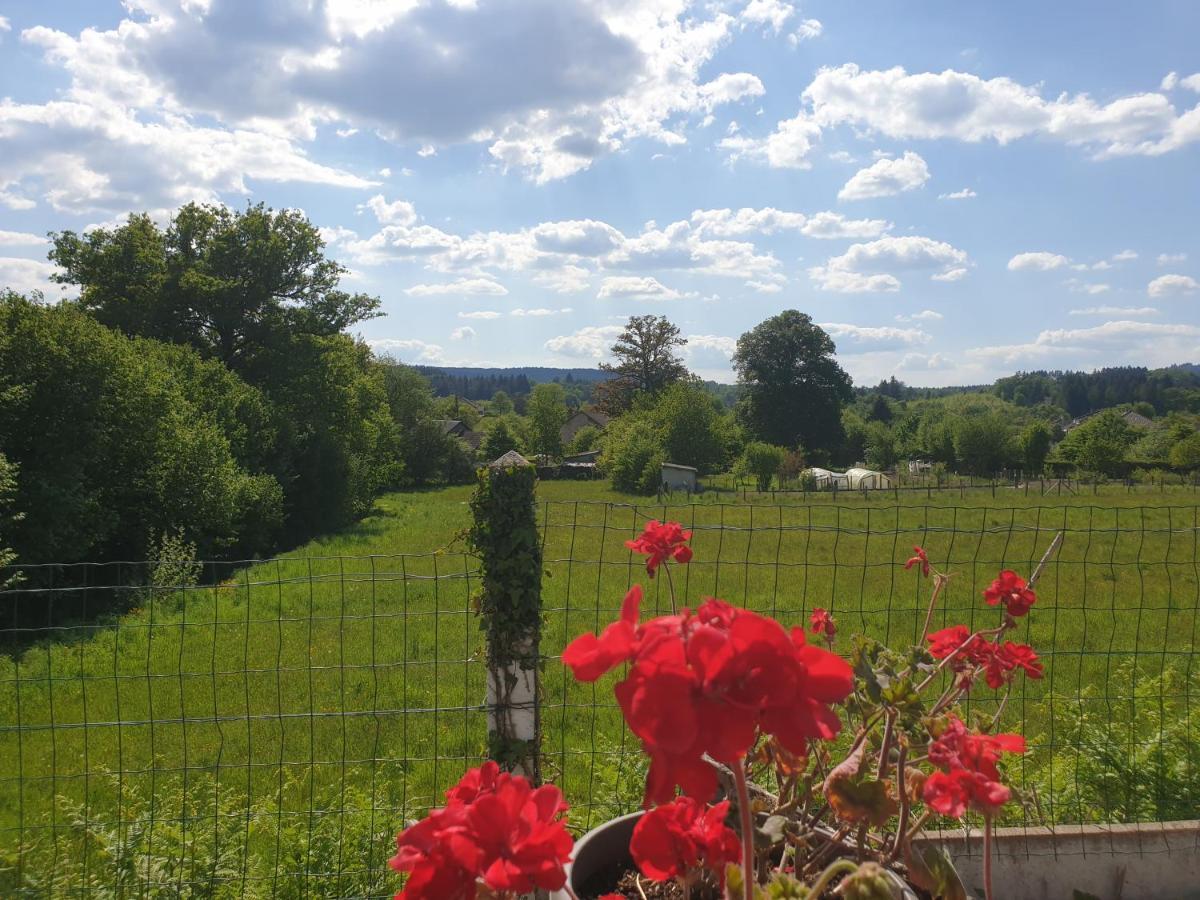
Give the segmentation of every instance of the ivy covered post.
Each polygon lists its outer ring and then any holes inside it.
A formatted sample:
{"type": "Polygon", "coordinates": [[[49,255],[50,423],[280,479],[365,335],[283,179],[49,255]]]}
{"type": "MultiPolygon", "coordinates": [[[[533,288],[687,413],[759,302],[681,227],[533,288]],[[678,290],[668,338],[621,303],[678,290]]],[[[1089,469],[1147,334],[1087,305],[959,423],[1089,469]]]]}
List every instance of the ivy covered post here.
{"type": "Polygon", "coordinates": [[[536,468],[516,451],[510,451],[478,471],[478,486],[470,504],[474,522],[468,535],[471,548],[480,558],[482,569],[482,595],[479,602],[481,625],[487,641],[489,756],[507,770],[522,774],[534,783],[540,783],[539,643],[542,623],[541,594],[542,554],[535,504],[536,468]]]}

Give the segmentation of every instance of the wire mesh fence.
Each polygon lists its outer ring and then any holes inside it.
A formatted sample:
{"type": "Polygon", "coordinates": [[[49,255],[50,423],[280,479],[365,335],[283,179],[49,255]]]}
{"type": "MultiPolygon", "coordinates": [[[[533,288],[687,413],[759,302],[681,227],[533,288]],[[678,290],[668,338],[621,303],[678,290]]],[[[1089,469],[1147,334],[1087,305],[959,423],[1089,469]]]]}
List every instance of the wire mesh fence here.
{"type": "MultiPolygon", "coordinates": [[[[424,555],[283,558],[239,566],[167,562],[19,568],[24,582],[0,594],[6,652],[0,659],[0,895],[390,895],[397,885],[386,865],[397,829],[424,812],[487,749],[486,652],[473,605],[481,577],[474,559],[461,551],[424,555]]],[[[594,684],[577,684],[556,659],[569,639],[613,621],[629,584],[647,587],[643,616],[670,610],[669,582],[650,579],[624,544],[650,518],[675,518],[694,530],[694,561],[673,571],[673,585],[682,604],[710,594],[799,625],[815,605],[830,609],[839,620],[839,642],[858,631],[899,647],[920,638],[929,585],[901,567],[913,545],[923,545],[939,569],[954,573],[935,614],[935,624],[982,626],[995,618],[979,594],[1002,566],[1028,574],[1058,532],[1064,539],[1038,585],[1040,601],[1019,629],[1047,663],[1044,679],[1020,681],[1001,713],[1001,725],[1026,733],[1031,749],[1009,772],[1030,799],[1009,824],[1157,821],[1193,817],[1200,806],[1196,632],[1200,592],[1200,506],[878,506],[708,503],[636,506],[581,501],[543,503],[539,509],[544,550],[541,710],[543,773],[564,788],[579,830],[639,805],[645,768],[612,697],[612,675],[594,684]]],[[[1000,708],[992,691],[979,690],[969,700],[972,710],[991,715],[1000,708]]]]}

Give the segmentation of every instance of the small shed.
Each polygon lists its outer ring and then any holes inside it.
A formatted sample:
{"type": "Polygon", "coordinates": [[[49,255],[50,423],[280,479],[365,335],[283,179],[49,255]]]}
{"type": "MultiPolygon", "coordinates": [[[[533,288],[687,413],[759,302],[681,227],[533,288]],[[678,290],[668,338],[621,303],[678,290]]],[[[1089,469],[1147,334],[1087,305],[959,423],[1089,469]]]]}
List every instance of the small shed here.
{"type": "Polygon", "coordinates": [[[884,473],[863,468],[851,468],[846,471],[845,476],[851,489],[860,490],[891,489],[892,485],[891,478],[884,473]]]}
{"type": "Polygon", "coordinates": [[[698,490],[698,470],[694,467],[670,463],[663,463],[661,469],[661,480],[663,488],[669,491],[682,490],[692,493],[698,490]]]}

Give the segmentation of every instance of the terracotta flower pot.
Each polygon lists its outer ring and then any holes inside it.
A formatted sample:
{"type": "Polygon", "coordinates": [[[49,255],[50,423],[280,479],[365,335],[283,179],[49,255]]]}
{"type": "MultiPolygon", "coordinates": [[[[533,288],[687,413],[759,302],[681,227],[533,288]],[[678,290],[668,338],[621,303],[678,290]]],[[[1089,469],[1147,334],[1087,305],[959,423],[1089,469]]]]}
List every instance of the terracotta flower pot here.
{"type": "MultiPolygon", "coordinates": [[[[643,812],[639,811],[604,822],[585,834],[576,842],[571,862],[566,867],[568,884],[582,900],[581,886],[589,881],[596,873],[622,863],[633,866],[629,845],[634,829],[643,812]]],[[[889,870],[888,874],[904,900],[920,900],[919,896],[897,875],[889,870]]],[[[566,890],[550,892],[549,900],[571,900],[566,890]]]]}

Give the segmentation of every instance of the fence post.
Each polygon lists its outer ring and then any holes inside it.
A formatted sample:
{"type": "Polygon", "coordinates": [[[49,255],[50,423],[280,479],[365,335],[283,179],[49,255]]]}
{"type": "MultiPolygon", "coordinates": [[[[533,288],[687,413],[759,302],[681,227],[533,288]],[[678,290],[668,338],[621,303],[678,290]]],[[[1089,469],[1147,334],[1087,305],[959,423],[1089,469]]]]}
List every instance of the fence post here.
{"type": "Polygon", "coordinates": [[[482,573],[482,595],[478,604],[487,646],[488,755],[506,769],[527,776],[534,784],[540,783],[539,645],[542,619],[541,597],[542,551],[535,504],[536,468],[518,453],[512,450],[478,471],[478,485],[470,503],[473,520],[468,544],[480,558],[482,573]]]}

